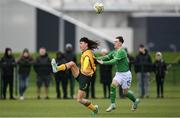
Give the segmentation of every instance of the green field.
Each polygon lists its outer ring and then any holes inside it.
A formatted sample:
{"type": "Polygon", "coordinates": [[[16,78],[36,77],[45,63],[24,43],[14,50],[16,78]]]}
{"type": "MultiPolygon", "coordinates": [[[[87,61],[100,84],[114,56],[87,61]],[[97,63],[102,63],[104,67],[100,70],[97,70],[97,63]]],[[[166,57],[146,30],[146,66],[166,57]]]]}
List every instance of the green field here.
{"type": "MultiPolygon", "coordinates": [[[[22,101],[18,100],[14,101],[9,100],[5,101],[1,101],[0,110],[0,116],[3,117],[54,117],[89,117],[91,116],[91,112],[83,106],[79,104],[74,100],[58,100],[54,99],[48,100],[39,100],[30,99],[22,101]]],[[[100,108],[99,114],[95,115],[98,117],[176,117],[180,116],[180,111],[179,113],[180,107],[180,99],[171,99],[167,98],[165,99],[145,99],[141,100],[141,103],[138,110],[136,112],[132,112],[130,109],[131,105],[128,99],[118,99],[117,103],[118,105],[117,109],[113,111],[110,113],[105,112],[105,110],[109,104],[109,100],[101,99],[92,100],[92,102],[99,104],[100,108]]]]}
{"type": "MultiPolygon", "coordinates": [[[[141,102],[137,111],[133,112],[130,110],[131,106],[131,102],[127,99],[119,99],[117,95],[117,109],[110,113],[105,112],[105,110],[108,106],[110,101],[109,99],[100,99],[103,97],[102,86],[99,81],[99,76],[97,72],[96,85],[96,95],[97,99],[91,99],[92,102],[99,105],[100,109],[99,113],[96,117],[180,117],[180,65],[175,65],[170,68],[166,77],[164,94],[165,98],[163,99],[156,99],[156,86],[153,73],[151,73],[150,82],[150,98],[141,99],[141,102]]],[[[32,71],[30,77],[29,86],[26,92],[25,96],[25,100],[22,101],[18,99],[18,95],[16,100],[0,100],[0,117],[91,117],[91,113],[88,109],[81,105],[82,104],[77,103],[75,99],[70,99],[66,100],[62,99],[56,99],[55,84],[54,79],[52,79],[50,87],[50,99],[48,100],[43,99],[44,95],[44,89],[42,89],[42,99],[37,101],[36,96],[36,86],[35,82],[36,80],[34,71],[32,71]]],[[[136,76],[133,71],[133,80],[131,90],[133,90],[136,96],[138,96],[137,91],[136,80],[136,76]]],[[[171,60],[178,60],[179,56],[178,53],[176,56],[170,55],[164,55],[169,57],[166,59],[170,62],[174,62],[171,60]]],[[[76,82],[76,92],[78,88],[78,84],[76,82]]]]}
{"type": "MultiPolygon", "coordinates": [[[[66,100],[62,99],[56,99],[55,88],[55,86],[53,82],[51,83],[50,92],[50,99],[48,100],[43,99],[44,95],[44,91],[42,88],[42,99],[37,101],[36,97],[36,93],[35,80],[34,78],[30,80],[30,84],[28,89],[25,95],[25,100],[22,101],[18,99],[16,100],[0,100],[0,117],[91,117],[91,113],[88,109],[81,105],[82,104],[77,103],[75,99],[70,99],[66,100]]],[[[92,102],[99,105],[100,109],[99,113],[96,117],[180,117],[180,87],[179,80],[174,84],[172,80],[167,80],[165,84],[165,98],[163,99],[157,99],[156,96],[156,90],[155,81],[151,81],[150,84],[151,89],[150,90],[150,98],[141,99],[141,102],[137,111],[133,112],[130,110],[131,106],[131,102],[127,99],[121,99],[117,98],[117,106],[118,106],[116,110],[110,113],[105,112],[105,110],[108,106],[110,101],[109,99],[102,99],[100,98],[104,95],[102,93],[102,89],[101,85],[97,79],[96,82],[96,95],[97,99],[91,99],[92,102]]],[[[135,78],[132,84],[132,88],[131,88],[135,93],[137,96],[136,83],[135,78]]],[[[77,89],[77,82],[76,84],[76,91],[77,89]]]]}

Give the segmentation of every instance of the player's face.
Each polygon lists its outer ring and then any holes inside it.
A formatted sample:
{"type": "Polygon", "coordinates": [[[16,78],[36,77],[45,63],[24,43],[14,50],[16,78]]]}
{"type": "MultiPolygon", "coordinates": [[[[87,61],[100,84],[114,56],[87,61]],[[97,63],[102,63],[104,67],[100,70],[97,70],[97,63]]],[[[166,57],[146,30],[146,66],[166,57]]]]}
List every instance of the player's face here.
{"type": "Polygon", "coordinates": [[[114,48],[116,49],[120,48],[121,44],[122,43],[118,40],[120,39],[115,39],[114,44],[114,48]]]}
{"type": "Polygon", "coordinates": [[[87,50],[88,46],[88,44],[84,42],[80,42],[80,48],[82,52],[86,50],[87,50]]]}

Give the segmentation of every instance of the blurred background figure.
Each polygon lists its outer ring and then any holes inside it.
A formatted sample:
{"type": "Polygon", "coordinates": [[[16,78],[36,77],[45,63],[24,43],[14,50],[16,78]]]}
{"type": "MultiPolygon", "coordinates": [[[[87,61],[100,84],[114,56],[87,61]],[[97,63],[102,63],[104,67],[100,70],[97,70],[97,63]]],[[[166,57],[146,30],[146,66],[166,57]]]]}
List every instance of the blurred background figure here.
{"type": "Polygon", "coordinates": [[[156,77],[157,91],[157,98],[162,97],[160,98],[164,98],[164,84],[165,74],[167,70],[167,67],[165,61],[163,59],[162,54],[161,52],[157,52],[155,56],[154,69],[154,70],[156,77]]]}
{"type": "MultiPolygon", "coordinates": [[[[56,86],[57,99],[60,99],[61,97],[60,84],[62,84],[63,96],[64,99],[67,99],[67,89],[68,79],[67,79],[65,71],[60,71],[54,74],[55,78],[56,86]]],[[[57,52],[56,55],[56,59],[57,65],[62,65],[60,64],[66,63],[65,57],[64,56],[62,52],[57,52]]]]}
{"type": "MultiPolygon", "coordinates": [[[[103,90],[104,98],[110,98],[110,87],[112,80],[112,67],[114,66],[110,65],[99,65],[100,69],[100,82],[101,82],[103,86],[103,90]]],[[[104,56],[108,54],[108,50],[106,49],[102,49],[101,52],[101,56],[104,56]]]]}
{"type": "Polygon", "coordinates": [[[6,93],[8,85],[9,85],[9,87],[10,99],[14,100],[15,99],[13,95],[14,79],[14,71],[15,63],[15,59],[12,54],[12,49],[10,48],[6,48],[5,51],[4,55],[1,59],[2,69],[2,87],[3,85],[2,90],[3,88],[2,93],[2,98],[5,99],[6,99],[6,93]]]}
{"type": "Polygon", "coordinates": [[[51,65],[51,60],[48,55],[45,48],[40,48],[39,51],[39,56],[36,58],[34,66],[34,69],[37,75],[37,82],[36,80],[37,88],[37,99],[40,99],[40,94],[42,85],[44,84],[45,88],[45,95],[46,95],[45,99],[49,99],[48,92],[48,90],[51,78],[51,74],[52,70],[51,65]]]}
{"type": "Polygon", "coordinates": [[[151,70],[152,68],[151,69],[152,65],[152,61],[150,55],[149,55],[147,50],[145,48],[143,44],[142,43],[139,47],[139,53],[136,57],[135,62],[135,71],[137,74],[137,83],[139,95],[142,98],[146,97],[147,99],[149,96],[149,78],[150,74],[149,72],[153,71],[151,70]]]}
{"type": "Polygon", "coordinates": [[[95,71],[90,81],[90,85],[88,87],[86,95],[86,99],[90,98],[88,97],[95,99],[96,98],[95,93],[95,87],[96,77],[96,73],[95,71]],[[90,95],[92,96],[89,96],[90,95]]]}
{"type": "MultiPolygon", "coordinates": [[[[72,44],[68,43],[67,45],[66,43],[65,50],[65,56],[66,62],[72,61],[76,63],[76,56],[74,52],[72,44]]],[[[71,70],[67,70],[66,73],[67,79],[69,80],[70,90],[70,97],[73,98],[74,98],[75,90],[74,91],[75,85],[75,80],[72,74],[71,70]]]]}
{"type": "Polygon", "coordinates": [[[33,63],[33,59],[30,55],[29,50],[25,48],[22,53],[20,58],[19,59],[18,61],[17,59],[17,63],[19,67],[18,73],[19,75],[19,88],[20,100],[24,100],[24,94],[28,86],[29,75],[31,70],[31,66],[33,63]]]}

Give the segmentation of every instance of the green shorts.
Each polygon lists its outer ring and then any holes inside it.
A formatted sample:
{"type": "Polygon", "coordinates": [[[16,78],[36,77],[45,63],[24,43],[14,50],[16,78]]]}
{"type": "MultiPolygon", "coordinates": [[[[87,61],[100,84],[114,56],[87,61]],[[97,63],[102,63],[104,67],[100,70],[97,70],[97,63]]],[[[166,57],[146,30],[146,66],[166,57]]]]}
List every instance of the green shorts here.
{"type": "Polygon", "coordinates": [[[86,76],[86,75],[81,74],[75,79],[78,81],[79,85],[79,89],[83,91],[87,92],[88,87],[89,89],[90,81],[91,77],[90,76],[86,76]]]}

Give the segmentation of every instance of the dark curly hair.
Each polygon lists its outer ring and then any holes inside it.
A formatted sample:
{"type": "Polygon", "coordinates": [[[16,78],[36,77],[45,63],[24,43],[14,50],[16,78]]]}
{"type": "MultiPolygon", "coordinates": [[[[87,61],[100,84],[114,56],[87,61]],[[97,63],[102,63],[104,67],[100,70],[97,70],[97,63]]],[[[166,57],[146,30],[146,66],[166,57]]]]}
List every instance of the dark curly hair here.
{"type": "Polygon", "coordinates": [[[86,37],[82,37],[80,40],[80,42],[84,42],[88,44],[88,49],[89,49],[93,50],[98,48],[99,44],[97,41],[95,41],[91,40],[86,37]]]}

